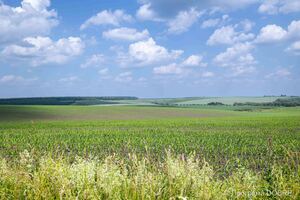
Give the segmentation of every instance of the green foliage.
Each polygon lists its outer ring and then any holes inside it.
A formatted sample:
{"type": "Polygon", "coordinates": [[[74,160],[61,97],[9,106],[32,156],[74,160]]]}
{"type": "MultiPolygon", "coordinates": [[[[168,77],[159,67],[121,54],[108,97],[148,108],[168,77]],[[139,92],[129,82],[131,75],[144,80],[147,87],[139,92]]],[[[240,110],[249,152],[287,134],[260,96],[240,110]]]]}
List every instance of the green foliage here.
{"type": "Polygon", "coordinates": [[[236,103],[232,104],[235,106],[266,106],[281,107],[279,106],[286,107],[293,107],[300,106],[300,97],[289,97],[291,98],[277,99],[275,101],[271,102],[258,103],[254,102],[236,103]]]}
{"type": "Polygon", "coordinates": [[[116,96],[114,97],[46,97],[20,98],[0,99],[0,105],[87,105],[108,104],[113,104],[117,103],[116,100],[134,100],[138,99],[135,97],[119,96],[121,97],[116,96]]]}
{"type": "Polygon", "coordinates": [[[216,106],[221,105],[225,105],[223,103],[219,102],[211,102],[206,105],[209,105],[216,106]]]}

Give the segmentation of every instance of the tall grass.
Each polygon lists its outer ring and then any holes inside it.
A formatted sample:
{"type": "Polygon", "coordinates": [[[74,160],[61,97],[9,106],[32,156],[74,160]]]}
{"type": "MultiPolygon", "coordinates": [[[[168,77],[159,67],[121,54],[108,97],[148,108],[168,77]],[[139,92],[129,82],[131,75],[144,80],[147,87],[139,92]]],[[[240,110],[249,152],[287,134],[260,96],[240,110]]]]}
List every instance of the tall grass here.
{"type": "Polygon", "coordinates": [[[131,153],[127,158],[121,158],[115,155],[108,156],[104,159],[75,157],[77,158],[73,161],[68,160],[65,156],[53,158],[49,155],[37,159],[26,150],[20,154],[18,161],[14,163],[10,162],[5,159],[1,159],[0,164],[0,199],[255,199],[264,199],[268,198],[281,199],[299,199],[300,195],[300,182],[299,177],[300,171],[284,171],[284,167],[273,164],[266,173],[255,173],[239,164],[228,176],[220,178],[215,176],[216,173],[211,165],[206,162],[204,158],[199,158],[192,154],[188,156],[181,155],[175,156],[170,151],[166,152],[165,159],[153,164],[147,156],[141,157],[131,153]]]}

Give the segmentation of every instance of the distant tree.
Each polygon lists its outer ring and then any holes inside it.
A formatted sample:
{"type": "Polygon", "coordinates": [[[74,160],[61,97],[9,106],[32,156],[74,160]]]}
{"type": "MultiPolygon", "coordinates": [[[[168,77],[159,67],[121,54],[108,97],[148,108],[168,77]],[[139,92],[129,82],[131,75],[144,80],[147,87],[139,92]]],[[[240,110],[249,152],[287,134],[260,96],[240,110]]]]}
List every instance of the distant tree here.
{"type": "Polygon", "coordinates": [[[220,102],[211,102],[206,105],[209,105],[215,106],[220,105],[226,105],[220,102]]]}

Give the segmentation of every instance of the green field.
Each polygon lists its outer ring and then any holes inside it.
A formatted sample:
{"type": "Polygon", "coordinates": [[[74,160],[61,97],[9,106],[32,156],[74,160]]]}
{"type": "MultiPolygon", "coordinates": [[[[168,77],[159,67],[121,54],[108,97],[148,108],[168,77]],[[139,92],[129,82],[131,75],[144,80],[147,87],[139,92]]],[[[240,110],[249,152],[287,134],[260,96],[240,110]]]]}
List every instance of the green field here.
{"type": "Polygon", "coordinates": [[[219,107],[183,108],[136,106],[0,106],[0,199],[143,199],[300,199],[300,107],[268,109],[259,109],[249,112],[234,111],[231,107],[224,109],[219,107]]]}
{"type": "Polygon", "coordinates": [[[263,103],[272,102],[276,100],[277,99],[284,99],[288,97],[277,97],[273,96],[275,97],[210,97],[195,99],[193,100],[181,101],[175,104],[179,105],[186,104],[186,105],[193,104],[198,104],[203,105],[207,104],[211,102],[219,102],[228,105],[232,105],[235,103],[245,103],[249,102],[258,103],[263,103]]]}
{"type": "Polygon", "coordinates": [[[232,105],[235,103],[268,103],[273,102],[278,99],[290,99],[296,97],[284,96],[263,96],[256,97],[254,96],[250,97],[246,97],[240,96],[242,97],[192,97],[170,98],[148,98],[126,97],[55,97],[33,98],[24,98],[0,99],[0,105],[66,105],[99,105],[103,106],[116,105],[142,105],[146,106],[153,105],[166,105],[170,106],[195,105],[205,105],[212,102],[219,102],[228,105],[232,105]]]}

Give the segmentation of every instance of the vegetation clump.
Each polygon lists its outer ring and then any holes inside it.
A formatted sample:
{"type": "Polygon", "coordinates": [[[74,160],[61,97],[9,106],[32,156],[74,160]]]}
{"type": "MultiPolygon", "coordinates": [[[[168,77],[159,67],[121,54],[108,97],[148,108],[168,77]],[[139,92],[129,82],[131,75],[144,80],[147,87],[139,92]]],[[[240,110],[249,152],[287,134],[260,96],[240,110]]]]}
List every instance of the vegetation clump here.
{"type": "Polygon", "coordinates": [[[13,165],[5,159],[1,159],[0,164],[0,199],[130,199],[134,200],[145,199],[257,199],[262,199],[275,197],[279,197],[285,199],[297,199],[300,194],[300,183],[297,175],[287,174],[280,166],[272,165],[267,174],[259,174],[247,169],[240,165],[228,176],[221,179],[215,177],[216,171],[203,158],[199,158],[192,154],[186,157],[182,155],[177,157],[168,151],[164,161],[157,163],[157,167],[153,166],[148,157],[139,157],[134,154],[130,154],[127,160],[113,155],[108,156],[104,159],[76,157],[74,161],[70,163],[65,157],[59,157],[55,159],[50,156],[45,156],[35,161],[29,152],[25,150],[20,155],[19,161],[13,165]]]}
{"type": "Polygon", "coordinates": [[[211,102],[206,105],[218,106],[221,105],[226,105],[220,102],[211,102]]]}
{"type": "Polygon", "coordinates": [[[255,102],[237,103],[237,102],[232,105],[237,106],[265,106],[282,107],[293,107],[300,106],[300,97],[289,97],[291,98],[278,99],[272,102],[267,102],[259,103],[255,102]]]}

